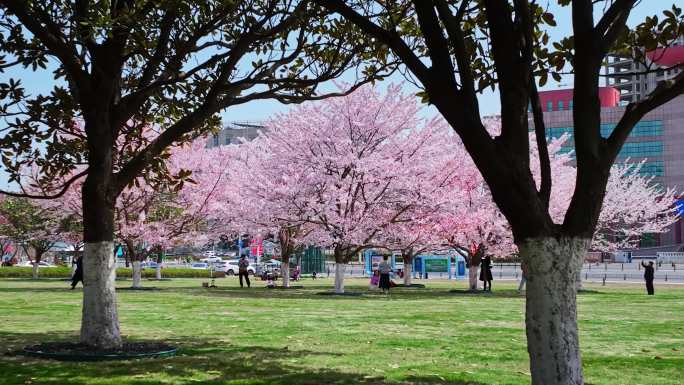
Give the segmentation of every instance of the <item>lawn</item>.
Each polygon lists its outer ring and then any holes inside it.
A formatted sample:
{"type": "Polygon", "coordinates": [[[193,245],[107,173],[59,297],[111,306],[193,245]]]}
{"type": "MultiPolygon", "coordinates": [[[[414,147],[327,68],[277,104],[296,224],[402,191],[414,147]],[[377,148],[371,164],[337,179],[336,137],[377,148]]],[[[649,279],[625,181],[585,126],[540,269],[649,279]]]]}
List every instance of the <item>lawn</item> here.
{"type": "MultiPolygon", "coordinates": [[[[429,281],[427,289],[398,289],[389,297],[373,294],[356,297],[334,297],[315,294],[332,286],[332,280],[306,281],[304,290],[267,290],[259,280],[252,289],[240,289],[235,278],[217,280],[218,288],[206,290],[198,279],[177,279],[161,282],[144,281],[158,291],[118,291],[121,331],[133,340],[163,340],[182,347],[178,356],[171,358],[100,363],[67,363],[21,357],[11,353],[28,344],[78,338],[82,290],[68,291],[64,280],[0,280],[0,384],[392,384],[529,384],[529,373],[524,330],[524,300],[510,285],[495,281],[495,293],[475,295],[448,292],[452,288],[465,288],[464,282],[429,281]]],[[[684,377],[684,287],[657,287],[656,297],[646,297],[641,286],[591,286],[579,296],[580,333],[587,384],[681,384],[684,377]]],[[[365,291],[366,280],[348,280],[348,291],[365,291]]],[[[119,281],[120,288],[130,286],[130,281],[119,281]]]]}

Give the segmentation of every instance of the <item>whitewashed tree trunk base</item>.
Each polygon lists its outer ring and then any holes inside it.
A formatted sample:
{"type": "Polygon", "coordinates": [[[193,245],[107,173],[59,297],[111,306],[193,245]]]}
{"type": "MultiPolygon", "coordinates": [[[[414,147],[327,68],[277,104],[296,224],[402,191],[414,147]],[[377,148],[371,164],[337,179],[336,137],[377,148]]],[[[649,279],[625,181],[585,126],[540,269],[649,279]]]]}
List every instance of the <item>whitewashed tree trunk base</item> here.
{"type": "Polygon", "coordinates": [[[39,262],[34,262],[32,268],[32,278],[34,279],[38,279],[39,273],[39,262]]]}
{"type": "Polygon", "coordinates": [[[343,294],[345,292],[344,289],[344,276],[346,269],[346,263],[336,263],[335,266],[335,293],[339,294],[343,294]]]}
{"type": "Polygon", "coordinates": [[[84,280],[83,309],[80,342],[94,347],[107,349],[120,347],[122,343],[117,312],[115,286],[116,271],[115,266],[114,246],[112,241],[85,243],[83,267],[84,280]]]}
{"type": "Polygon", "coordinates": [[[132,264],[132,282],[133,280],[132,287],[135,288],[140,288],[141,286],[141,277],[142,273],[141,270],[141,262],[139,261],[133,261],[132,264]]]}
{"type": "Polygon", "coordinates": [[[478,290],[478,267],[476,266],[472,266],[472,265],[468,268],[469,280],[469,289],[473,291],[478,290]]]}
{"type": "Polygon", "coordinates": [[[403,275],[404,281],[404,285],[409,287],[412,283],[412,265],[409,261],[409,263],[404,263],[404,273],[403,271],[404,277],[403,275]]]}
{"type": "Polygon", "coordinates": [[[290,279],[289,264],[289,260],[287,263],[283,262],[281,264],[281,271],[283,283],[282,284],[283,287],[290,287],[290,279]]]}
{"type": "Polygon", "coordinates": [[[157,280],[161,280],[162,279],[161,268],[161,263],[158,263],[157,265],[155,275],[156,273],[156,278],[157,280]]]}
{"type": "Polygon", "coordinates": [[[576,279],[589,242],[585,239],[544,237],[527,240],[519,245],[520,255],[528,265],[528,275],[526,295],[526,327],[532,384],[537,385],[583,385],[583,375],[579,344],[576,309],[576,279]]]}

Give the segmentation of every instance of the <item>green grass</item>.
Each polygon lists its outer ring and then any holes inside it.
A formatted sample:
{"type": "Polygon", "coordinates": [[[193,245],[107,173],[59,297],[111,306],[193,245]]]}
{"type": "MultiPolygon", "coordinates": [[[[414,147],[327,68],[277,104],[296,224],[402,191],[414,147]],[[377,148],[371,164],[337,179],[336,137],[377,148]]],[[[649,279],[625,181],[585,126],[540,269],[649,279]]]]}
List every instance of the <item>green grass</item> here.
{"type": "MultiPolygon", "coordinates": [[[[419,384],[529,384],[529,373],[524,330],[524,301],[511,286],[495,281],[495,293],[483,295],[448,293],[449,288],[464,288],[464,282],[429,281],[427,289],[398,289],[388,298],[373,293],[362,297],[335,297],[315,295],[333,286],[331,280],[305,281],[305,290],[265,290],[261,281],[255,282],[258,288],[240,289],[235,278],[217,279],[218,289],[201,288],[201,279],[182,279],[144,284],[159,288],[155,291],[119,291],[118,296],[122,333],[134,340],[164,340],[181,347],[179,357],[102,363],[67,363],[27,358],[11,354],[25,345],[48,341],[76,339],[80,323],[82,291],[68,291],[66,281],[0,279],[0,384],[381,384],[396,385],[419,384]]],[[[579,297],[580,334],[587,384],[681,384],[684,377],[684,287],[659,286],[655,297],[645,297],[642,286],[593,286],[579,297]]],[[[366,280],[349,280],[347,287],[349,291],[365,291],[366,280]]],[[[130,286],[130,282],[118,281],[119,287],[130,286]]]]}

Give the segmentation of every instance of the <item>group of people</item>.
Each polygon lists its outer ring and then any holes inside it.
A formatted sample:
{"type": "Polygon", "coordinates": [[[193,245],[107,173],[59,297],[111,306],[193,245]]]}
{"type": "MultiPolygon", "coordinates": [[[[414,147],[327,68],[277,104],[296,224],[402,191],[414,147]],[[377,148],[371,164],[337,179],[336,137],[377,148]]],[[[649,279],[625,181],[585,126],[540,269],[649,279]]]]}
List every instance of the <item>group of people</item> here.
{"type": "MultiPolygon", "coordinates": [[[[390,278],[392,268],[387,256],[383,256],[383,260],[378,266],[378,268],[371,277],[370,284],[371,289],[376,287],[381,289],[383,293],[389,293],[390,288],[397,285],[390,278]]],[[[487,256],[482,259],[479,278],[484,284],[484,291],[491,291],[493,278],[491,257],[487,256]]],[[[654,295],[654,264],[651,260],[648,264],[641,262],[641,264],[644,268],[644,278],[648,295],[654,295]]],[[[71,290],[74,290],[79,282],[83,283],[83,271],[82,256],[78,256],[73,259],[72,263],[75,267],[74,273],[72,277],[71,290]]],[[[244,287],[243,278],[248,288],[251,287],[248,271],[249,263],[245,256],[242,256],[238,264],[239,272],[239,282],[241,287],[244,287]]],[[[528,276],[528,271],[527,266],[524,262],[520,264],[522,273],[518,289],[521,293],[526,284],[528,276]]],[[[267,287],[275,287],[275,283],[272,277],[267,281],[267,287]]],[[[316,271],[311,277],[316,278],[316,271]]]]}

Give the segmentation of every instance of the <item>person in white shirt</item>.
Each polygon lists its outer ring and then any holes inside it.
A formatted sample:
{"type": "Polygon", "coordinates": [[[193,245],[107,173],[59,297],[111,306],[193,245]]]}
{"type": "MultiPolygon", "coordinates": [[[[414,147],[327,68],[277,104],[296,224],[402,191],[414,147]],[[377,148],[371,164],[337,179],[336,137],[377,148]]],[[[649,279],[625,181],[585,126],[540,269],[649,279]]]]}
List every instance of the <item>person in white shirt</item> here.
{"type": "Polygon", "coordinates": [[[389,293],[390,287],[390,274],[392,270],[387,256],[383,256],[383,261],[379,264],[378,269],[380,275],[379,284],[379,288],[385,293],[389,293]]]}

